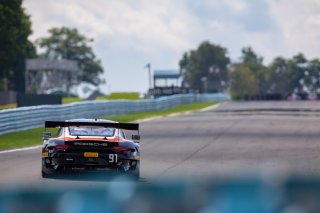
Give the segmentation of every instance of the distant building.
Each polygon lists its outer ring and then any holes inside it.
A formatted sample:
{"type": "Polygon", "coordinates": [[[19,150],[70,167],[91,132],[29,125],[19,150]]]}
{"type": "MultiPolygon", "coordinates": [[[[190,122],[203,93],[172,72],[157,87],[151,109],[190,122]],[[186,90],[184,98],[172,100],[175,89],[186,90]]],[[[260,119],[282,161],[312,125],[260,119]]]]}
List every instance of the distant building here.
{"type": "Polygon", "coordinates": [[[194,91],[188,88],[182,87],[183,78],[179,70],[155,70],[153,74],[153,82],[154,88],[149,89],[149,94],[155,98],[159,97],[172,95],[176,94],[180,94],[193,93],[194,91]]]}
{"type": "Polygon", "coordinates": [[[43,94],[48,93],[47,91],[52,89],[57,90],[57,89],[65,91],[69,94],[71,86],[75,85],[77,83],[77,79],[79,71],[78,63],[76,61],[63,59],[59,60],[47,59],[27,59],[26,61],[25,92],[31,94],[43,94]]]}

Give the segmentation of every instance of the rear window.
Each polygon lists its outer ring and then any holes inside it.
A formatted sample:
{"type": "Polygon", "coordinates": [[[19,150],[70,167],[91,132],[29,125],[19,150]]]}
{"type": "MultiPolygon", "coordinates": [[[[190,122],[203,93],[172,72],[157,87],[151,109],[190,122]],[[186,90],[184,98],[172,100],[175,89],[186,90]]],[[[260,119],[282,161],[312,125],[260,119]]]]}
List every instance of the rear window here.
{"type": "Polygon", "coordinates": [[[115,132],[115,130],[114,128],[96,127],[69,127],[69,131],[70,135],[75,136],[113,136],[115,132]]]}

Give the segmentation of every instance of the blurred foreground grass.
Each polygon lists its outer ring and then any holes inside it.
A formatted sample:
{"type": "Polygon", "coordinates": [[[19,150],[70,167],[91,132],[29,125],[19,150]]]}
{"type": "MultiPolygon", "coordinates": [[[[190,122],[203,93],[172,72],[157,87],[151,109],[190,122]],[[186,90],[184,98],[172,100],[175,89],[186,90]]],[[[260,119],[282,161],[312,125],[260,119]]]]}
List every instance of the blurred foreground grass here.
{"type": "MultiPolygon", "coordinates": [[[[174,107],[163,110],[146,112],[133,113],[121,115],[103,117],[104,119],[108,119],[117,121],[122,122],[130,122],[138,120],[143,119],[159,116],[166,116],[171,115],[175,113],[180,113],[188,111],[197,111],[217,103],[218,102],[206,102],[204,103],[195,103],[184,105],[174,107]]],[[[0,150],[5,150],[30,146],[39,145],[42,143],[41,139],[41,135],[45,128],[36,128],[33,129],[0,135],[0,150]]],[[[57,131],[54,129],[50,131],[57,131]]],[[[54,136],[55,132],[52,132],[54,136]]]]}

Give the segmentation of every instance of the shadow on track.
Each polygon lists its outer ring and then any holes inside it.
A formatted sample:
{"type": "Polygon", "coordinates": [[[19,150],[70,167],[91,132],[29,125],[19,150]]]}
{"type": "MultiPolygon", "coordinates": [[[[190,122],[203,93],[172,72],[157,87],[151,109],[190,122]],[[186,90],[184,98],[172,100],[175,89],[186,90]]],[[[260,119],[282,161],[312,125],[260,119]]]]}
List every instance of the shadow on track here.
{"type": "Polygon", "coordinates": [[[81,181],[87,181],[108,182],[118,181],[123,182],[130,182],[134,181],[135,182],[145,183],[148,181],[144,178],[140,178],[136,177],[129,174],[125,174],[114,172],[110,173],[96,172],[90,172],[86,171],[86,172],[82,171],[79,171],[75,172],[66,172],[54,174],[46,175],[47,176],[41,178],[48,179],[66,180],[81,181]]]}

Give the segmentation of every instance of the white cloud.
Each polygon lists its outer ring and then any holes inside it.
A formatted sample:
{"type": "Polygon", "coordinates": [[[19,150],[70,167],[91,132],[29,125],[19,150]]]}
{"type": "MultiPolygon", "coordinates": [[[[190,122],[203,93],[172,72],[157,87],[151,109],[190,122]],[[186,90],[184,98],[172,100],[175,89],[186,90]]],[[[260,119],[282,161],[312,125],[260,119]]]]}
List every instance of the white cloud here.
{"type": "MultiPolygon", "coordinates": [[[[35,31],[33,38],[44,35],[46,30],[51,27],[64,25],[78,28],[83,32],[95,38],[104,37],[111,38],[113,41],[121,43],[124,39],[131,40],[135,40],[144,44],[148,44],[152,43],[171,48],[179,49],[184,48],[188,45],[188,41],[184,39],[181,35],[190,34],[187,24],[189,18],[188,15],[182,12],[169,14],[171,11],[166,11],[171,1],[161,1],[166,2],[156,6],[150,5],[150,7],[144,8],[145,6],[136,10],[129,5],[119,1],[95,1],[100,4],[95,4],[84,0],[80,1],[71,1],[55,0],[56,1],[26,0],[25,5],[30,13],[32,13],[32,19],[35,31]],[[169,20],[164,21],[165,17],[169,20]]],[[[134,48],[142,48],[138,46],[134,48]]]]}
{"type": "Polygon", "coordinates": [[[279,26],[281,30],[283,38],[282,40],[285,44],[284,51],[287,56],[291,56],[299,52],[303,52],[310,57],[319,57],[320,49],[320,15],[319,17],[320,9],[320,5],[319,1],[311,0],[270,0],[271,12],[275,20],[279,26]]]}
{"type": "Polygon", "coordinates": [[[237,12],[245,12],[248,8],[248,3],[243,0],[226,0],[224,1],[226,5],[230,6],[231,8],[237,12]]]}

